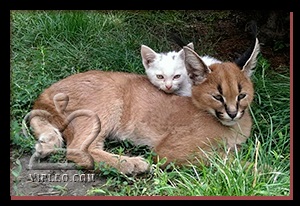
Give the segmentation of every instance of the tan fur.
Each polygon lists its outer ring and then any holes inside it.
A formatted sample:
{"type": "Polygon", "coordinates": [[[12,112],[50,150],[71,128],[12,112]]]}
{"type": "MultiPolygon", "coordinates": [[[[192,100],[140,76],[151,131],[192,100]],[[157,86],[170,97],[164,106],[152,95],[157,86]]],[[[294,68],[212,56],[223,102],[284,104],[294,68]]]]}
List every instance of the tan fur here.
{"type": "MultiPolygon", "coordinates": [[[[33,109],[45,110],[52,114],[51,118],[36,116],[31,118],[31,125],[34,129],[37,138],[47,135],[52,137],[56,130],[65,127],[64,119],[74,111],[82,109],[87,109],[93,111],[99,116],[101,123],[101,129],[99,135],[94,139],[89,147],[83,148],[77,152],[68,152],[67,158],[84,167],[91,167],[94,161],[99,162],[103,161],[127,174],[133,174],[147,171],[149,167],[148,163],[141,157],[120,156],[103,151],[104,140],[109,137],[114,137],[122,140],[127,139],[132,141],[137,145],[149,145],[160,159],[167,158],[167,163],[173,161],[180,165],[194,160],[195,154],[198,159],[206,159],[202,151],[209,151],[214,147],[218,146],[219,141],[224,140],[230,148],[246,141],[251,131],[252,122],[247,108],[253,98],[253,87],[251,81],[242,69],[238,68],[234,63],[227,62],[211,65],[207,71],[201,73],[204,77],[196,80],[192,90],[192,97],[185,97],[167,94],[160,91],[150,83],[146,76],[134,74],[117,72],[90,71],[69,76],[47,88],[35,102],[33,109]],[[241,84],[242,92],[248,95],[240,101],[239,111],[243,110],[245,114],[238,114],[236,119],[228,126],[223,124],[227,119],[218,119],[211,110],[217,110],[225,113],[223,105],[211,96],[218,91],[216,85],[221,85],[223,94],[230,110],[235,110],[237,94],[239,95],[237,84],[241,84]],[[69,100],[66,108],[58,112],[52,100],[57,93],[62,93],[68,96],[69,100]]],[[[93,121],[91,117],[80,117],[73,120],[63,133],[68,149],[79,149],[91,132],[93,121]]],[[[52,141],[39,143],[39,151],[41,155],[48,155],[54,146],[60,146],[59,137],[52,141]]],[[[187,55],[187,66],[192,67],[196,70],[199,62],[202,69],[200,57],[190,49],[184,48],[187,55]],[[194,58],[199,61],[191,64],[189,60],[194,58]]]]}

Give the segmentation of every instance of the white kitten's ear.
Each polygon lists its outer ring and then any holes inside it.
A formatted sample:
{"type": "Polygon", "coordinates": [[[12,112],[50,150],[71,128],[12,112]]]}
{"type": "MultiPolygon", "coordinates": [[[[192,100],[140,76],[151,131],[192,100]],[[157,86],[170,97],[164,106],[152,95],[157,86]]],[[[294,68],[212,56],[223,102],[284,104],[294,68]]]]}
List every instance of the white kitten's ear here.
{"type": "Polygon", "coordinates": [[[194,46],[192,42],[191,41],[188,45],[187,43],[187,47],[192,48],[190,49],[194,50],[194,46]]]}
{"type": "Polygon", "coordinates": [[[141,50],[142,62],[146,70],[147,69],[149,68],[149,64],[155,60],[157,53],[154,51],[149,47],[144,45],[141,45],[141,50]]]}
{"type": "Polygon", "coordinates": [[[185,55],[185,63],[188,75],[192,80],[194,84],[199,84],[205,80],[208,73],[212,72],[211,71],[208,66],[204,63],[200,56],[193,50],[190,48],[186,46],[183,47],[183,48],[185,55]]]}
{"type": "Polygon", "coordinates": [[[181,49],[178,53],[179,58],[182,60],[186,59],[185,58],[185,53],[183,49],[181,49]]]}

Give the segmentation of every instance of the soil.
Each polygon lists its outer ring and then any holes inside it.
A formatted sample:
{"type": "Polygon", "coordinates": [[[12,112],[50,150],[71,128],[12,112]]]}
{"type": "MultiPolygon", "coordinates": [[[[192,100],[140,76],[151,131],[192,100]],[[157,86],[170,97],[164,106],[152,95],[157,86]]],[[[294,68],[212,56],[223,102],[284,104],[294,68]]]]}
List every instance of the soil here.
{"type": "MultiPolygon", "coordinates": [[[[83,196],[87,195],[87,191],[95,186],[101,185],[105,183],[105,179],[95,177],[89,181],[85,179],[86,181],[73,180],[73,177],[79,177],[79,172],[75,170],[32,170],[26,169],[29,162],[30,157],[29,155],[25,155],[19,159],[22,167],[20,174],[15,178],[11,173],[10,182],[11,187],[10,192],[11,196],[69,196],[83,196]],[[48,178],[38,181],[38,174],[46,174],[51,175],[50,179],[48,178]],[[54,181],[56,176],[60,182],[54,181]],[[63,181],[63,178],[68,178],[68,181],[63,181]],[[14,189],[14,185],[18,187],[14,189]]],[[[219,59],[229,59],[239,55],[236,51],[245,51],[249,44],[249,39],[245,33],[246,13],[233,12],[228,18],[214,21],[213,26],[201,21],[203,17],[201,16],[193,16],[194,20],[190,27],[195,31],[192,32],[201,34],[203,36],[212,34],[211,30],[212,28],[214,32],[207,41],[216,42],[214,49],[216,52],[215,56],[219,57],[219,59]],[[233,21],[233,16],[236,21],[233,21]]],[[[258,18],[259,22],[264,18],[268,18],[266,24],[260,23],[260,32],[262,47],[261,52],[264,57],[270,61],[271,67],[279,72],[289,72],[289,24],[278,23],[278,19],[283,19],[281,13],[277,14],[269,12],[269,16],[258,18]],[[274,27],[273,21],[277,22],[274,27]],[[285,34],[281,32],[285,30],[285,34]]],[[[13,149],[11,145],[11,158],[10,165],[11,171],[17,170],[18,166],[12,154],[13,149]]],[[[285,20],[289,18],[288,13],[284,13],[285,20]]],[[[200,41],[198,46],[196,41],[195,48],[200,48],[201,43],[200,41]]]]}
{"type": "Polygon", "coordinates": [[[20,174],[17,178],[11,177],[11,185],[17,185],[17,189],[15,190],[11,187],[11,195],[32,196],[86,196],[88,190],[96,186],[103,185],[105,182],[105,180],[100,178],[94,173],[84,172],[77,170],[50,170],[46,169],[40,170],[34,170],[28,169],[28,164],[30,159],[30,155],[26,155],[19,159],[21,166],[22,170],[20,174]]]}
{"type": "MultiPolygon", "coordinates": [[[[221,11],[202,11],[201,16],[198,12],[194,17],[198,21],[193,21],[195,25],[189,26],[192,27],[199,40],[195,45],[195,49],[197,52],[197,48],[201,48],[205,45],[213,45],[214,55],[212,55],[223,61],[232,61],[248,49],[251,39],[250,32],[247,27],[248,23],[253,19],[257,24],[257,36],[260,42],[262,56],[269,61],[271,69],[284,73],[289,72],[289,68],[290,60],[289,56],[290,44],[290,29],[289,12],[283,11],[224,11],[224,18],[215,19],[210,22],[203,21],[206,19],[221,11]]],[[[205,50],[210,50],[206,48],[205,50]]]]}

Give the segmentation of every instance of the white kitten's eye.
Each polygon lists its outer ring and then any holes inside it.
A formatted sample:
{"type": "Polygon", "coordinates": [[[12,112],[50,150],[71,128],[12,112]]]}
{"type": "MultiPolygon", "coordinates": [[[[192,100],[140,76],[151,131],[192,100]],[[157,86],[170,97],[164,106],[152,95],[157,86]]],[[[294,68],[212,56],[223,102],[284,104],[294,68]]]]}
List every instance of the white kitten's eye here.
{"type": "Polygon", "coordinates": [[[163,79],[164,78],[163,75],[157,75],[155,76],[159,79],[163,79]]]}
{"type": "Polygon", "coordinates": [[[182,76],[178,74],[179,75],[176,75],[172,78],[174,79],[178,79],[182,76]]]}

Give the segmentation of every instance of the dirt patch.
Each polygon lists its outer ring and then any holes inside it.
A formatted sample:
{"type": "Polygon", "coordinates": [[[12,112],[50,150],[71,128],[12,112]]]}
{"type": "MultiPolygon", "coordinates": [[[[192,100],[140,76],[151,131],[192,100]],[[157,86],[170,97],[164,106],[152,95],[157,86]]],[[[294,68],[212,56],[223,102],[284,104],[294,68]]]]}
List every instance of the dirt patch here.
{"type": "MultiPolygon", "coordinates": [[[[20,156],[16,156],[16,151],[19,151],[10,144],[10,196],[87,196],[89,190],[95,187],[100,187],[106,183],[106,179],[101,177],[99,174],[91,170],[78,170],[56,169],[50,169],[46,168],[40,169],[29,169],[29,165],[31,156],[30,154],[24,154],[20,156]]],[[[47,159],[40,159],[41,163],[48,163],[51,162],[47,159]]]]}
{"type": "Polygon", "coordinates": [[[17,164],[12,168],[13,165],[11,160],[11,168],[18,173],[18,177],[11,176],[10,183],[11,181],[11,196],[86,196],[88,190],[94,187],[98,187],[104,184],[105,180],[101,178],[96,174],[92,172],[76,170],[32,170],[28,168],[30,157],[29,155],[25,155],[19,159],[19,165],[17,164]],[[17,172],[20,167],[21,171],[17,172]],[[14,188],[14,184],[18,186],[14,188]]]}
{"type": "Polygon", "coordinates": [[[195,50],[200,52],[212,52],[212,56],[224,61],[232,61],[244,52],[251,44],[251,36],[249,31],[247,31],[247,24],[253,19],[257,24],[258,32],[257,36],[260,42],[261,48],[261,53],[264,58],[268,60],[270,64],[270,68],[278,72],[289,72],[289,68],[290,60],[289,56],[290,44],[290,19],[289,12],[285,11],[238,11],[204,11],[198,12],[196,11],[191,13],[191,24],[188,25],[189,28],[186,34],[182,32],[185,39],[187,40],[192,38],[190,33],[193,33],[196,42],[194,42],[195,50]]]}

